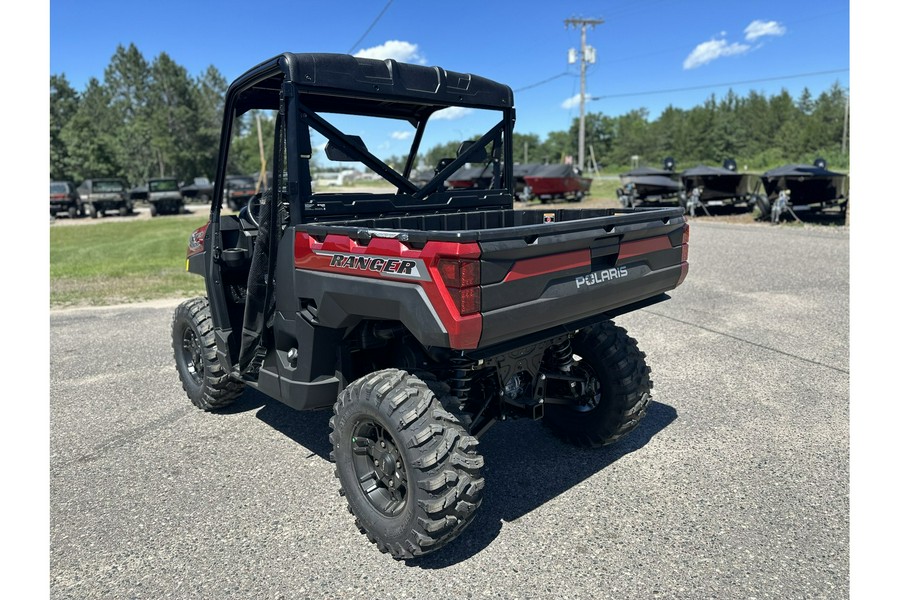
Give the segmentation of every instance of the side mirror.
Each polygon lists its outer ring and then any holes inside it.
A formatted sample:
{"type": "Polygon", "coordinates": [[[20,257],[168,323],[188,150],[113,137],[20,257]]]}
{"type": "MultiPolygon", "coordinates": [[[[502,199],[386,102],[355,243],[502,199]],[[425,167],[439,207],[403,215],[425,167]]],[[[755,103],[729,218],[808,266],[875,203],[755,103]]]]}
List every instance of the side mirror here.
{"type": "Polygon", "coordinates": [[[444,170],[449,164],[453,162],[454,159],[450,158],[441,158],[438,162],[435,168],[435,174],[437,174],[444,170]]]}
{"type": "MultiPolygon", "coordinates": [[[[348,155],[343,147],[336,144],[330,139],[325,146],[325,154],[329,160],[343,162],[355,162],[357,159],[348,155]]],[[[360,136],[351,135],[346,136],[348,142],[358,149],[363,150],[368,150],[360,136]]]]}
{"type": "MultiPolygon", "coordinates": [[[[488,158],[486,150],[482,147],[469,156],[468,162],[479,163],[487,162],[488,158]]],[[[463,141],[460,145],[457,151],[457,157],[461,156],[466,151],[477,143],[476,141],[463,141]]]]}

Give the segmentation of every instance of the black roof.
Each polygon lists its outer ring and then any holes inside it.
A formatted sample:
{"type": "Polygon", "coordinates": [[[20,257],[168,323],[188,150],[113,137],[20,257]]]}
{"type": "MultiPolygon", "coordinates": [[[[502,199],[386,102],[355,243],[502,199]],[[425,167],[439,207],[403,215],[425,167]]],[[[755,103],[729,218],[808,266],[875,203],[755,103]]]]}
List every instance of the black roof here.
{"type": "Polygon", "coordinates": [[[318,112],[357,113],[408,119],[420,117],[450,106],[495,109],[512,108],[513,94],[510,87],[476,75],[451,71],[438,67],[402,63],[392,59],[382,60],[356,57],[345,54],[315,53],[284,53],[261,63],[236,79],[229,88],[229,94],[238,92],[237,105],[240,112],[253,108],[277,108],[279,91],[283,80],[293,82],[302,95],[302,100],[310,109],[318,112]]]}

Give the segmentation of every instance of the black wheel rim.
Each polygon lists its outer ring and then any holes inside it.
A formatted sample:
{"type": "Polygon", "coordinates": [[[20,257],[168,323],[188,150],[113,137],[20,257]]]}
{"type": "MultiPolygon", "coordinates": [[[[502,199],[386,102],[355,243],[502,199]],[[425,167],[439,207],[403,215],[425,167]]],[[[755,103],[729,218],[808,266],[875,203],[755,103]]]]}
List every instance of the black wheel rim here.
{"type": "Polygon", "coordinates": [[[386,516],[395,516],[401,513],[406,505],[408,493],[407,476],[407,469],[400,452],[392,437],[381,424],[370,418],[364,418],[354,426],[351,442],[353,471],[360,489],[373,507],[386,516]]]}
{"type": "Polygon", "coordinates": [[[185,327],[182,339],[182,357],[187,371],[194,382],[198,385],[202,383],[203,373],[204,369],[202,359],[199,338],[191,327],[185,327]]]}

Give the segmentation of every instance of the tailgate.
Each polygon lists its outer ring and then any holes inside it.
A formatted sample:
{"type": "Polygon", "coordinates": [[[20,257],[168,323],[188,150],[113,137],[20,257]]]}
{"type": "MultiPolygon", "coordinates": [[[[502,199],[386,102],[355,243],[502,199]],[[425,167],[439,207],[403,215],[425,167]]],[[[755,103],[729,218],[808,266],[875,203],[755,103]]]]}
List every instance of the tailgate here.
{"type": "Polygon", "coordinates": [[[557,234],[552,227],[535,237],[481,242],[481,309],[483,321],[480,348],[538,331],[584,319],[656,296],[679,285],[687,273],[687,250],[686,225],[682,217],[655,219],[557,234]]]}

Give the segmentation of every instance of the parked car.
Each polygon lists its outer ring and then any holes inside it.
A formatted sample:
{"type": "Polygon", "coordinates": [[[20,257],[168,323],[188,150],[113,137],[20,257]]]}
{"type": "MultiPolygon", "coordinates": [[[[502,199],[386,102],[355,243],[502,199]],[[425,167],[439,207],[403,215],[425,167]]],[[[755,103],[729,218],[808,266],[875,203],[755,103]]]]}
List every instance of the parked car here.
{"type": "Polygon", "coordinates": [[[214,185],[210,182],[208,178],[203,177],[193,178],[193,183],[180,189],[185,200],[196,200],[204,203],[209,202],[213,195],[214,185]]]}
{"type": "Polygon", "coordinates": [[[228,207],[237,212],[247,205],[250,198],[257,193],[256,181],[253,177],[247,176],[227,176],[225,180],[224,201],[228,207]]]}
{"type": "Polygon", "coordinates": [[[116,178],[106,178],[102,179],[86,179],[77,190],[92,219],[104,215],[111,210],[117,211],[121,215],[133,215],[133,203],[126,190],[126,185],[124,180],[116,178]]]}
{"type": "Polygon", "coordinates": [[[167,214],[178,214],[186,212],[182,193],[175,178],[155,178],[148,180],[147,189],[147,201],[150,205],[150,212],[152,216],[167,214]]]}
{"type": "Polygon", "coordinates": [[[70,181],[52,181],[50,184],[50,215],[55,216],[59,213],[66,213],[72,218],[85,215],[83,204],[74,183],[70,181]]]}

